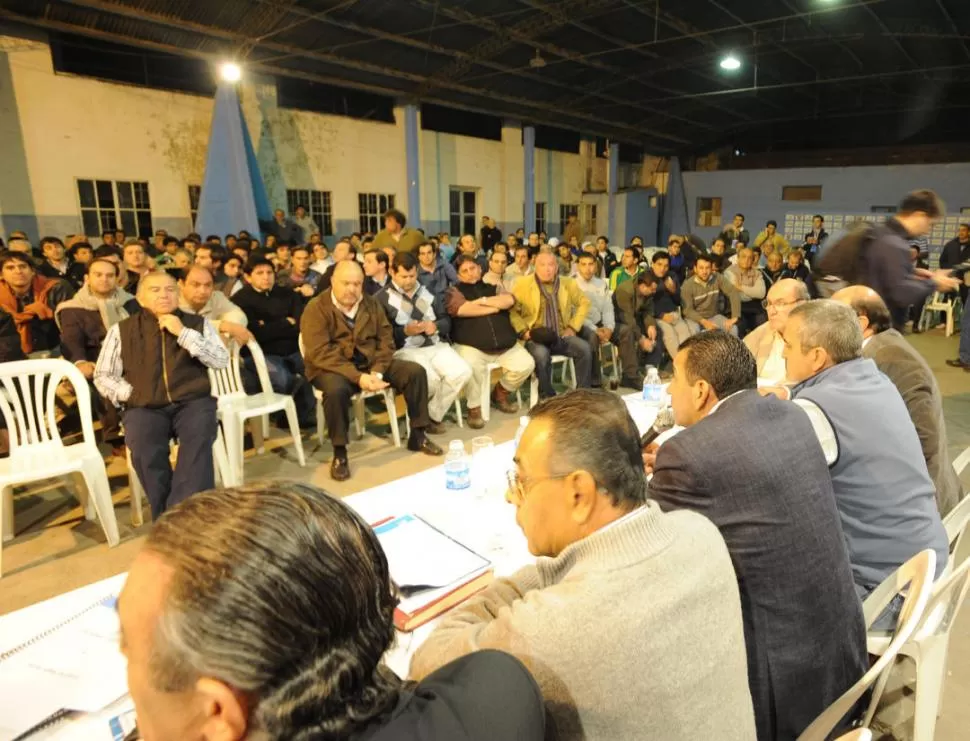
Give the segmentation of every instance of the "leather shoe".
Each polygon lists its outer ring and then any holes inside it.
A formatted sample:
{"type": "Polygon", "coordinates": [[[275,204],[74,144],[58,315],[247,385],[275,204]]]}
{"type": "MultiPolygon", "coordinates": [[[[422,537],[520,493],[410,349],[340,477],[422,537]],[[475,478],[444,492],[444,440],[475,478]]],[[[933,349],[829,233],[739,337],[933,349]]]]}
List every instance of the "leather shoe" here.
{"type": "Polygon", "coordinates": [[[467,423],[469,427],[476,430],[484,428],[486,423],[485,421],[480,407],[469,408],[468,411],[467,423]]]}
{"type": "Polygon", "coordinates": [[[948,366],[957,368],[961,368],[966,371],[970,372],[970,364],[965,363],[958,358],[956,359],[949,359],[945,361],[948,366]]]}
{"type": "Polygon", "coordinates": [[[430,420],[428,425],[424,429],[426,434],[440,435],[445,433],[447,429],[443,423],[430,420]]]}
{"type": "Polygon", "coordinates": [[[620,386],[624,388],[629,388],[633,389],[638,390],[642,389],[643,383],[640,379],[633,377],[624,376],[620,381],[620,386]]]}
{"type": "Polygon", "coordinates": [[[330,475],[333,480],[338,481],[344,481],[350,478],[351,473],[350,472],[348,460],[345,458],[339,458],[335,457],[332,461],[330,467],[330,475]]]}
{"type": "Polygon", "coordinates": [[[444,453],[443,449],[426,437],[418,445],[411,442],[408,443],[408,449],[415,452],[420,452],[430,456],[442,456],[444,453]]]}

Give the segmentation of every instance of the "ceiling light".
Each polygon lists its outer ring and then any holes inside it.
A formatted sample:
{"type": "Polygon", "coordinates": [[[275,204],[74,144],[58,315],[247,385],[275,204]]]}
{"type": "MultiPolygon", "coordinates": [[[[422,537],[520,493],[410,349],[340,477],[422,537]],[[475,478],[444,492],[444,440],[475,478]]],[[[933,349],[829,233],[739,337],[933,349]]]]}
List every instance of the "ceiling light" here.
{"type": "Polygon", "coordinates": [[[719,66],[723,69],[729,71],[733,71],[739,69],[741,66],[741,60],[732,53],[730,53],[720,60],[719,66]]]}
{"type": "Polygon", "coordinates": [[[221,79],[227,82],[233,83],[238,82],[241,78],[241,69],[239,65],[231,62],[227,62],[220,65],[219,71],[221,79]]]}
{"type": "Polygon", "coordinates": [[[537,48],[535,58],[530,59],[529,63],[532,68],[542,68],[546,66],[546,62],[537,48]]]}

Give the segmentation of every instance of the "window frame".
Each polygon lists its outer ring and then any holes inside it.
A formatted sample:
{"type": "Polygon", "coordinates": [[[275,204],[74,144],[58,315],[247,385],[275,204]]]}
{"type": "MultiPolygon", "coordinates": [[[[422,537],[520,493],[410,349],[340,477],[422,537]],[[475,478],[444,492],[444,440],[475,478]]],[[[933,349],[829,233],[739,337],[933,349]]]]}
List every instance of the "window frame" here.
{"type": "Polygon", "coordinates": [[[581,203],[561,203],[559,208],[560,214],[560,218],[559,222],[560,226],[559,235],[561,236],[565,233],[565,228],[568,222],[568,216],[575,215],[579,221],[581,203]]]}
{"type": "Polygon", "coordinates": [[[358,192],[358,225],[360,233],[378,233],[383,227],[382,217],[385,212],[396,207],[396,193],[366,193],[358,192]],[[366,209],[361,209],[363,198],[368,198],[366,209]],[[372,210],[369,202],[372,197],[376,211],[372,210]]]}
{"type": "Polygon", "coordinates": [[[150,180],[115,180],[81,177],[74,177],[75,192],[80,224],[80,232],[88,236],[99,236],[105,231],[122,229],[127,236],[150,237],[154,234],[154,228],[151,203],[151,193],[150,180]],[[84,205],[81,190],[81,183],[91,183],[95,206],[84,205]],[[110,184],[112,204],[102,204],[102,196],[99,192],[99,184],[110,184]],[[96,234],[90,234],[85,217],[86,213],[93,213],[99,227],[96,234]],[[128,204],[123,204],[126,189],[128,204]]]}
{"type": "MultiPolygon", "coordinates": [[[[333,200],[332,191],[311,189],[287,189],[286,193],[288,214],[294,217],[297,204],[302,204],[306,206],[308,213],[320,229],[320,238],[334,235],[333,222],[333,200]]],[[[311,235],[305,235],[308,239],[311,235]]]]}
{"type": "Polygon", "coordinates": [[[547,231],[547,202],[540,202],[538,200],[535,204],[535,232],[540,234],[547,231]]]}
{"type": "Polygon", "coordinates": [[[697,197],[695,203],[696,207],[695,224],[698,227],[719,227],[722,225],[723,211],[723,197],[697,197]],[[710,213],[709,224],[702,218],[702,214],[706,212],[710,213]],[[708,203],[707,209],[703,206],[708,203]]]}
{"type": "Polygon", "coordinates": [[[479,188],[451,185],[449,189],[449,235],[459,237],[465,234],[471,234],[477,238],[478,220],[479,188]],[[458,194],[458,208],[456,212],[452,204],[453,194],[458,194]],[[471,196],[473,203],[470,212],[467,207],[467,196],[471,196]],[[456,222],[459,228],[455,230],[456,222]]]}

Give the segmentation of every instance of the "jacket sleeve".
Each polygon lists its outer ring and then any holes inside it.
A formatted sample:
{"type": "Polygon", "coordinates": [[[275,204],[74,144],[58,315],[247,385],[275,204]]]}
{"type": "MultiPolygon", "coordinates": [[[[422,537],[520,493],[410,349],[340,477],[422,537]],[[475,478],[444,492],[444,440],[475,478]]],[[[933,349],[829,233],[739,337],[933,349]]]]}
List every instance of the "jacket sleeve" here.
{"type": "Polygon", "coordinates": [[[60,341],[62,354],[65,359],[75,364],[86,360],[86,350],[82,328],[78,318],[81,310],[65,309],[59,314],[60,324],[60,341]]]}
{"type": "Polygon", "coordinates": [[[392,360],[396,349],[394,334],[391,323],[386,313],[383,309],[377,312],[376,319],[378,326],[378,346],[372,366],[371,371],[385,373],[392,360]]]}
{"type": "Polygon", "coordinates": [[[183,327],[177,338],[178,344],[184,348],[195,358],[199,360],[207,367],[213,369],[222,369],[227,367],[229,360],[229,353],[213,324],[207,319],[203,319],[203,329],[202,333],[188,327],[183,327]]]}
{"type": "Polygon", "coordinates": [[[361,373],[352,362],[343,356],[337,344],[333,339],[322,299],[313,299],[301,317],[300,328],[303,340],[305,362],[324,371],[338,374],[346,378],[353,384],[358,385],[361,373]]]}
{"type": "Polygon", "coordinates": [[[695,308],[694,303],[694,294],[697,286],[696,281],[689,279],[684,282],[681,291],[681,300],[682,314],[684,319],[700,323],[702,318],[695,308]]]}
{"type": "Polygon", "coordinates": [[[736,319],[740,318],[741,312],[741,302],[739,292],[734,288],[733,284],[722,276],[718,276],[719,289],[729,298],[732,319],[736,319]]]}
{"type": "Polygon", "coordinates": [[[515,304],[510,311],[510,320],[517,335],[520,335],[529,329],[525,317],[527,306],[528,289],[523,285],[523,281],[519,280],[513,286],[513,296],[515,300],[515,304]]]}
{"type": "Polygon", "coordinates": [[[570,280],[567,288],[570,299],[570,303],[575,307],[572,315],[569,320],[569,324],[572,329],[578,333],[582,330],[584,322],[590,306],[590,300],[586,295],[579,287],[574,280],[570,280]]]}
{"type": "Polygon", "coordinates": [[[707,481],[699,475],[692,463],[688,448],[676,435],[665,442],[658,450],[653,475],[648,486],[648,496],[657,501],[664,511],[687,509],[707,515],[709,510],[715,499],[707,494],[707,481]]]}
{"type": "Polygon", "coordinates": [[[211,320],[218,330],[219,324],[224,321],[240,325],[246,327],[248,324],[248,318],[243,310],[231,301],[222,293],[217,291],[212,294],[214,311],[211,320]]]}
{"type": "Polygon", "coordinates": [[[932,378],[927,377],[921,364],[894,349],[890,344],[878,349],[872,358],[881,372],[891,379],[902,397],[919,437],[924,459],[929,460],[935,455],[939,447],[939,439],[941,431],[938,425],[938,417],[933,395],[932,378]]]}
{"type": "Polygon", "coordinates": [[[920,305],[936,290],[933,281],[916,277],[909,259],[909,249],[900,249],[898,245],[904,245],[902,238],[894,237],[885,249],[880,249],[871,261],[882,275],[881,285],[887,295],[883,296],[891,308],[920,305]]]}
{"type": "Polygon", "coordinates": [[[617,309],[619,313],[619,321],[623,324],[629,327],[635,338],[639,338],[642,334],[642,330],[637,320],[635,308],[635,298],[632,291],[628,293],[623,287],[627,284],[623,284],[614,295],[617,309]]]}

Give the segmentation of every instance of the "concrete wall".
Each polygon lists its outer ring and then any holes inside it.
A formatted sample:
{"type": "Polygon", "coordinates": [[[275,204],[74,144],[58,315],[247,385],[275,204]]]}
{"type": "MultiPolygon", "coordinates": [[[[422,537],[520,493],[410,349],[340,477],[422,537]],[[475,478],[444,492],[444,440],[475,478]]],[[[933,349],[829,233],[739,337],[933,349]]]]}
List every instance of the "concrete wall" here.
{"type": "Polygon", "coordinates": [[[873,206],[895,206],[907,192],[920,188],[934,189],[946,202],[948,213],[958,213],[963,207],[970,207],[970,162],[942,165],[908,165],[876,167],[818,168],[684,172],[683,176],[692,231],[709,241],[721,230],[716,227],[697,227],[697,198],[722,197],[722,223],[729,224],[736,212],[743,212],[753,238],[770,218],[783,225],[786,213],[868,213],[873,206]],[[782,187],[790,185],[822,185],[822,200],[817,202],[782,201],[782,187]]]}
{"type": "MultiPolygon", "coordinates": [[[[109,83],[87,78],[54,74],[49,49],[42,36],[26,39],[0,34],[0,237],[22,228],[35,240],[41,235],[75,233],[81,230],[76,178],[148,181],[154,226],[182,236],[190,230],[189,184],[202,184],[213,104],[211,98],[109,83]]],[[[272,206],[286,207],[286,188],[331,190],[335,233],[346,234],[358,227],[358,193],[394,193],[398,208],[407,212],[404,118],[399,108],[395,125],[279,108],[272,80],[245,81],[239,95],[272,206]]],[[[422,130],[419,143],[422,226],[430,233],[449,230],[449,186],[472,187],[478,191],[477,216],[491,215],[506,233],[523,224],[523,155],[520,129],[512,124],[504,129],[501,143],[422,130]]],[[[581,155],[536,150],[536,199],[546,202],[549,234],[557,233],[560,203],[581,203],[587,172],[581,155]]],[[[598,216],[605,230],[605,207],[598,216]]]]}

